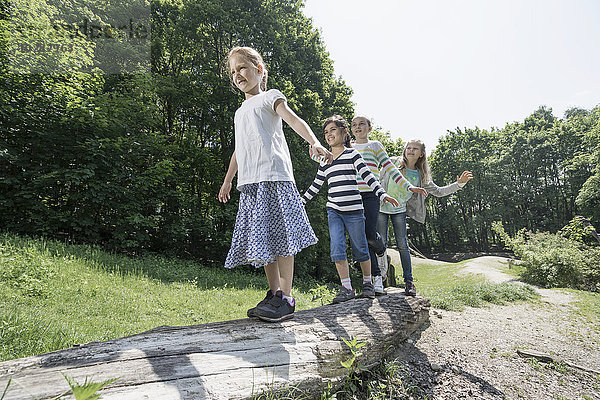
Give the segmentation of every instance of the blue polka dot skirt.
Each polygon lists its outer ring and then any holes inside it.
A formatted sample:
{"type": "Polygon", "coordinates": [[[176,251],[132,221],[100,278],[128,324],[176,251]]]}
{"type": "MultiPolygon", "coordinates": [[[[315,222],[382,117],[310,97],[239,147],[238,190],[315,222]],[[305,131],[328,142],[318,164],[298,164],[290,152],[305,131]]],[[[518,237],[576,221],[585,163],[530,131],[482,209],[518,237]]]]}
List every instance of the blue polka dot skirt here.
{"type": "Polygon", "coordinates": [[[310,224],[300,197],[294,182],[283,181],[271,182],[267,181],[245,185],[241,188],[241,192],[231,247],[228,253],[225,263],[225,268],[233,268],[239,265],[249,264],[259,268],[276,261],[276,256],[289,256],[297,254],[304,248],[316,243],[318,240],[310,224]]]}

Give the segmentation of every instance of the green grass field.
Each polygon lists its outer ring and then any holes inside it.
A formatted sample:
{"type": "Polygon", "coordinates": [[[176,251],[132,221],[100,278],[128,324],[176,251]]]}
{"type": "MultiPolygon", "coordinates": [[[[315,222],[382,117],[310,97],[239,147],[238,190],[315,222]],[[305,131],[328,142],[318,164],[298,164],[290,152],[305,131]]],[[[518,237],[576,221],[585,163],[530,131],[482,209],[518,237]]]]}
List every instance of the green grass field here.
{"type": "Polygon", "coordinates": [[[529,300],[537,297],[534,289],[529,285],[524,286],[511,283],[504,283],[498,284],[485,282],[478,275],[457,274],[458,270],[462,268],[466,261],[448,264],[426,264],[413,266],[413,274],[418,291],[422,295],[430,298],[433,307],[449,310],[461,310],[466,306],[479,307],[486,303],[501,304],[512,301],[529,300]]]}
{"type": "MultiPolygon", "coordinates": [[[[218,265],[203,266],[195,262],[155,256],[129,257],[107,253],[98,248],[84,245],[68,245],[55,241],[20,237],[12,234],[0,234],[0,361],[52,351],[87,342],[108,340],[137,333],[163,325],[189,325],[242,318],[246,318],[246,311],[262,299],[267,288],[266,280],[262,272],[246,268],[227,270],[218,265]]],[[[533,298],[532,291],[526,287],[519,289],[511,285],[484,284],[479,277],[458,276],[454,273],[460,268],[460,264],[415,268],[419,292],[430,297],[435,308],[458,309],[466,305],[479,306],[487,302],[500,302],[533,298]]],[[[329,302],[333,297],[335,285],[296,280],[294,290],[298,310],[316,307],[329,302]]]]}

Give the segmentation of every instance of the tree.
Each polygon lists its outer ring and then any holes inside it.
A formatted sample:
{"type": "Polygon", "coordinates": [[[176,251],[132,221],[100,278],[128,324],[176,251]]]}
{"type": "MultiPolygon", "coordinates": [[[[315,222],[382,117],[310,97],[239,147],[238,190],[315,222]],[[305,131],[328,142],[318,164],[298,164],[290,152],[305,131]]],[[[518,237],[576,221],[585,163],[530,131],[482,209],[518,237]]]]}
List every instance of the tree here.
{"type": "MultiPolygon", "coordinates": [[[[0,225],[15,232],[63,237],[74,241],[98,243],[115,250],[128,252],[151,251],[175,254],[221,265],[228,250],[237,210],[236,193],[230,204],[219,204],[216,196],[234,147],[233,115],[243,99],[239,91],[231,89],[224,63],[228,50],[235,45],[250,45],[262,52],[270,73],[269,86],[280,89],[286,96],[291,107],[311,125],[316,134],[320,136],[320,121],[334,112],[352,116],[351,89],[333,73],[333,65],[318,32],[303,14],[301,1],[273,0],[176,1],[154,0],[151,4],[152,34],[151,74],[140,69],[118,74],[18,74],[3,68],[1,80],[0,189],[7,195],[0,198],[0,225]]],[[[298,256],[297,268],[300,273],[322,276],[330,271],[321,266],[330,264],[324,196],[312,202],[307,211],[321,241],[298,256]]],[[[309,160],[307,147],[301,138],[285,127],[299,191],[308,187],[314,176],[316,164],[309,160]]],[[[90,2],[90,18],[120,10],[123,2],[90,2]]],[[[43,11],[43,0],[19,1],[28,5],[31,18],[43,11]]],[[[99,43],[92,43],[90,57],[99,51],[99,43]]],[[[48,12],[39,18],[53,16],[48,12]]]]}

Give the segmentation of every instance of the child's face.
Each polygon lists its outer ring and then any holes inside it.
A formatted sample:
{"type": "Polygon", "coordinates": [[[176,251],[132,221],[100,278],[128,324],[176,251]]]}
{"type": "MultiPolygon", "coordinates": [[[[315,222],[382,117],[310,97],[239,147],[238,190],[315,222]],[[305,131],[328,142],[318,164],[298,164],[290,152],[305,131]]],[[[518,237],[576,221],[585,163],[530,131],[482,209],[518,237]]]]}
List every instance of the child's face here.
{"type": "Polygon", "coordinates": [[[351,129],[352,133],[356,139],[360,140],[364,140],[368,138],[368,134],[372,129],[369,125],[368,121],[363,117],[357,117],[352,120],[351,129]]]}
{"type": "Polygon", "coordinates": [[[247,98],[260,92],[260,84],[263,73],[262,65],[256,66],[240,54],[234,54],[229,61],[230,74],[235,86],[240,90],[245,93],[247,98]]]}
{"type": "Polygon", "coordinates": [[[324,131],[325,139],[331,148],[343,145],[344,139],[346,132],[344,128],[337,126],[334,122],[330,122],[325,126],[324,131]]]}
{"type": "Polygon", "coordinates": [[[412,163],[416,163],[417,160],[423,156],[423,152],[421,147],[419,143],[412,142],[408,142],[406,146],[404,151],[404,155],[408,161],[412,163]]]}

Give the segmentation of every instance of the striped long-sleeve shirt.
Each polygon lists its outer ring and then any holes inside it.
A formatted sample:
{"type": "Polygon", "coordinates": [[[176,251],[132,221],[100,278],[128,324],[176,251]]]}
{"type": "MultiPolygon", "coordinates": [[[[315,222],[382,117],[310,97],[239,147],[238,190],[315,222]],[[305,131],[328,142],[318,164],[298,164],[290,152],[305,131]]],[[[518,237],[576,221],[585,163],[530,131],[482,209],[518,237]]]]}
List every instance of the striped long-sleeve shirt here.
{"type": "MultiPolygon", "coordinates": [[[[400,172],[390,159],[384,147],[379,141],[370,140],[366,143],[361,144],[353,142],[353,147],[360,153],[369,169],[378,180],[380,179],[380,173],[386,173],[393,178],[396,183],[407,190],[413,186],[400,172]]],[[[371,187],[363,180],[359,176],[357,176],[359,192],[367,192],[372,191],[371,187]]]]}
{"type": "Polygon", "coordinates": [[[330,164],[320,165],[316,176],[312,184],[302,197],[303,202],[305,203],[314,197],[319,191],[326,179],[328,183],[328,196],[327,207],[341,212],[354,212],[363,210],[362,198],[359,191],[357,183],[357,175],[361,178],[382,201],[386,195],[386,193],[364,162],[357,150],[351,148],[347,149],[330,164]]]}

